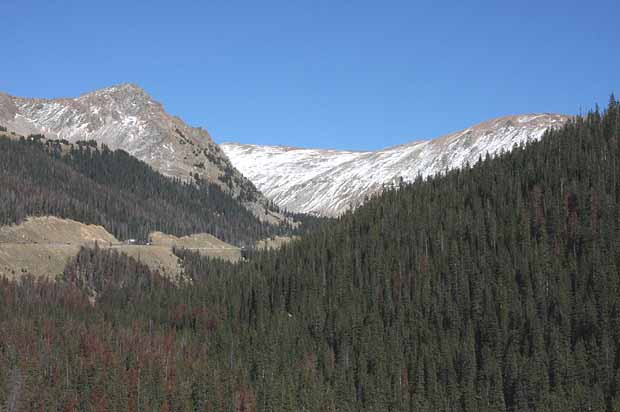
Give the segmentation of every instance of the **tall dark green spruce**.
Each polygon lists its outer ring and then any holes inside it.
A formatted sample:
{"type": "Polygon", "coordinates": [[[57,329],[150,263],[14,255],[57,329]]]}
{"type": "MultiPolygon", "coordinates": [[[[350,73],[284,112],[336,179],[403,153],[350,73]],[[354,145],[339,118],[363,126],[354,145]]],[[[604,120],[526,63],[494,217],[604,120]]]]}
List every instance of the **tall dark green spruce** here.
{"type": "Polygon", "coordinates": [[[606,111],[574,119],[561,130],[547,132],[542,139],[493,158],[481,159],[476,165],[389,190],[330,225],[324,225],[280,250],[252,254],[239,265],[203,258],[188,251],[176,250],[192,282],[174,285],[129,258],[107,250],[83,250],[66,268],[64,278],[55,283],[0,281],[0,403],[6,410],[101,411],[620,411],[620,107],[613,97],[606,111]]]}

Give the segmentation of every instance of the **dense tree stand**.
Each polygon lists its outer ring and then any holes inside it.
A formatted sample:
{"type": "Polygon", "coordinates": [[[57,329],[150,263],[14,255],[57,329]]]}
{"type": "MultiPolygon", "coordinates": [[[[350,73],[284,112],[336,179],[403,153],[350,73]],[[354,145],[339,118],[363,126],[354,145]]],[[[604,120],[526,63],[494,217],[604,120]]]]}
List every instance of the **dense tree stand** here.
{"type": "MultiPolygon", "coordinates": [[[[174,285],[131,258],[101,249],[83,249],[56,283],[1,281],[0,295],[0,405],[8,410],[99,411],[620,411],[620,107],[613,97],[605,113],[593,112],[536,141],[494,158],[481,159],[476,165],[386,191],[331,224],[321,226],[278,251],[252,252],[247,261],[236,264],[207,259],[182,249],[176,251],[191,282],[174,285]]],[[[93,155],[72,156],[71,163],[93,155]]]]}

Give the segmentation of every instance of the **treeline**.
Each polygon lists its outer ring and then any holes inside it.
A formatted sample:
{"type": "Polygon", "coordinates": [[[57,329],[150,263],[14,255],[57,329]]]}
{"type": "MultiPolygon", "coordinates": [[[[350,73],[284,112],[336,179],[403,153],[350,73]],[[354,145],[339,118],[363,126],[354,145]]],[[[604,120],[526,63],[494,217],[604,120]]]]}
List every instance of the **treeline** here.
{"type": "MultiPolygon", "coordinates": [[[[216,185],[203,181],[186,183],[168,178],[154,171],[151,167],[120,150],[112,151],[105,147],[99,148],[94,141],[70,145],[66,142],[45,140],[41,135],[18,141],[0,138],[0,225],[18,223],[28,216],[53,215],[86,223],[102,225],[120,239],[134,238],[145,241],[149,233],[156,230],[175,235],[184,235],[201,232],[209,233],[225,241],[239,245],[248,245],[259,239],[271,236],[299,233],[305,229],[301,225],[295,228],[287,223],[276,225],[261,222],[237,200],[216,185]]],[[[308,223],[316,224],[316,217],[308,223]]]]}
{"type": "Polygon", "coordinates": [[[324,225],[277,251],[256,252],[239,265],[205,258],[188,251],[176,250],[192,282],[172,287],[126,257],[99,250],[85,250],[66,270],[65,281],[51,284],[0,282],[0,397],[10,410],[202,411],[620,411],[620,105],[613,99],[605,113],[594,112],[570,122],[561,130],[548,132],[541,140],[460,170],[386,191],[332,225],[324,225]],[[99,291],[96,305],[91,305],[85,290],[99,291]],[[115,281],[104,280],[113,272],[115,281]]]}

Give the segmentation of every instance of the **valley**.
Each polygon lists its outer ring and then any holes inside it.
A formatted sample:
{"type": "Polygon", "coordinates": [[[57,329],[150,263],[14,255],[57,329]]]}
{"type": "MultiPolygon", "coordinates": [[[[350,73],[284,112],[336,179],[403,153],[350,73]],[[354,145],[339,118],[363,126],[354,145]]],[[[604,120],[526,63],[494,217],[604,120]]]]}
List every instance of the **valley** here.
{"type": "Polygon", "coordinates": [[[620,124],[619,77],[620,1],[579,2],[347,1],[308,2],[274,1],[99,2],[4,1],[2,5],[0,99],[0,412],[620,412],[620,124]]]}
{"type": "MultiPolygon", "coordinates": [[[[199,196],[199,191],[176,185],[174,193],[188,202],[159,215],[153,199],[166,200],[165,194],[143,190],[153,178],[159,188],[168,186],[156,175],[131,181],[143,168],[121,153],[83,147],[56,157],[54,142],[0,141],[1,148],[18,160],[26,153],[38,162],[16,175],[14,168],[1,169],[3,202],[15,201],[19,208],[0,208],[5,222],[16,217],[8,211],[52,210],[65,217],[40,216],[1,228],[2,240],[27,247],[1,264],[16,265],[0,282],[0,401],[15,393],[22,411],[34,403],[57,410],[76,399],[87,410],[125,410],[139,404],[138,410],[228,410],[247,411],[340,410],[337,405],[360,411],[404,411],[591,410],[612,412],[619,403],[620,282],[619,271],[620,173],[620,104],[612,99],[606,111],[577,117],[529,142],[469,166],[388,187],[337,219],[318,220],[305,233],[276,233],[260,238],[236,230],[228,232],[231,237],[259,242],[246,259],[213,259],[208,250],[226,254],[233,250],[214,235],[189,231],[197,226],[189,194],[199,196]],[[111,208],[89,189],[83,193],[62,187],[69,169],[76,187],[94,186],[118,200],[131,192],[118,190],[128,185],[146,219],[136,222],[111,208]],[[53,281],[20,276],[21,264],[34,269],[60,267],[65,242],[74,242],[62,274],[53,281]],[[54,208],[49,203],[57,192],[67,197],[54,208]],[[151,228],[164,225],[163,215],[175,235],[151,228]],[[46,199],[31,194],[52,187],[46,199]],[[184,281],[175,282],[174,270],[181,270],[184,281]],[[79,223],[68,215],[102,223],[79,223]],[[73,207],[85,201],[98,207],[73,207]],[[29,184],[8,186],[18,178],[29,184]],[[118,181],[113,164],[125,178],[118,181]]],[[[11,156],[3,157],[0,166],[9,164],[11,156]]]]}
{"type": "Polygon", "coordinates": [[[225,144],[222,152],[267,195],[245,196],[206,175],[181,180],[119,148],[114,150],[97,140],[66,140],[37,134],[23,135],[3,126],[0,144],[0,403],[10,394],[24,411],[41,404],[58,411],[77,399],[84,410],[229,410],[246,411],[339,410],[335,404],[362,411],[394,410],[541,410],[552,404],[567,410],[613,411],[620,398],[617,391],[620,293],[617,221],[619,217],[620,104],[612,97],[607,110],[574,117],[546,114],[501,117],[430,141],[414,142],[373,152],[354,152],[225,144]],[[252,207],[256,207],[283,219],[262,219],[252,207]]]}

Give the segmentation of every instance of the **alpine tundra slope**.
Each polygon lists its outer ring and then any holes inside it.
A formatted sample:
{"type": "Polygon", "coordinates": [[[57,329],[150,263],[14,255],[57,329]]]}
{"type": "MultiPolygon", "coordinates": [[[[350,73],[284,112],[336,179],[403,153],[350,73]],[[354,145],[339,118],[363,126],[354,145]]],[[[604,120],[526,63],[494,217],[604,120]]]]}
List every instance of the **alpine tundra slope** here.
{"type": "Polygon", "coordinates": [[[398,182],[401,177],[406,181],[411,181],[419,175],[423,177],[476,162],[480,156],[493,155],[505,150],[510,150],[514,145],[540,138],[548,128],[558,128],[568,120],[569,116],[547,113],[507,116],[493,119],[454,133],[430,140],[412,142],[376,151],[350,151],[298,148],[282,146],[267,146],[233,143],[225,143],[220,145],[235,167],[254,183],[259,190],[279,206],[290,211],[330,216],[336,216],[362,203],[365,197],[381,190],[384,185],[398,182]]]}

